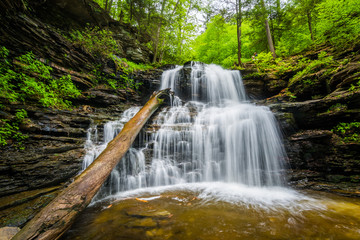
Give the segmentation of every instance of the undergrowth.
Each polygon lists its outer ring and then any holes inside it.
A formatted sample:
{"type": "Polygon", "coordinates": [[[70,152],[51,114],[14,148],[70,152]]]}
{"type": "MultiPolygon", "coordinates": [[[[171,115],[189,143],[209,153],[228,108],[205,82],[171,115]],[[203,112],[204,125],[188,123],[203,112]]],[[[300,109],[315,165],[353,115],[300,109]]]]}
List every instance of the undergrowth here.
{"type": "MultiPolygon", "coordinates": [[[[33,53],[30,52],[15,58],[12,62],[9,58],[9,51],[4,47],[0,47],[0,96],[1,102],[20,103],[37,102],[46,107],[61,109],[71,109],[73,103],[66,99],[77,98],[81,93],[73,83],[69,74],[58,78],[53,78],[51,75],[52,68],[48,66],[36,59],[33,53]]],[[[27,137],[19,131],[19,126],[27,114],[25,110],[18,110],[13,118],[9,119],[0,119],[0,146],[4,146],[9,142],[13,142],[15,146],[20,146],[22,141],[27,137]]]]}
{"type": "Polygon", "coordinates": [[[105,58],[109,57],[113,54],[118,54],[120,50],[117,41],[112,37],[113,33],[109,30],[101,29],[98,27],[93,27],[87,26],[83,31],[75,30],[70,33],[70,39],[75,45],[80,46],[88,50],[92,54],[96,57],[105,57],[105,58]]]}
{"type": "Polygon", "coordinates": [[[353,122],[347,123],[341,122],[332,129],[332,133],[333,132],[341,137],[343,141],[349,143],[353,142],[360,143],[360,122],[353,122]]]}
{"type": "Polygon", "coordinates": [[[4,146],[8,144],[10,141],[13,142],[15,147],[22,149],[23,147],[23,140],[27,138],[28,136],[23,134],[20,130],[19,127],[20,125],[24,120],[27,116],[27,112],[23,109],[21,109],[16,111],[15,117],[11,119],[0,119],[0,146],[4,146]]]}
{"type": "Polygon", "coordinates": [[[0,53],[1,60],[0,63],[0,97],[7,99],[10,103],[22,102],[24,103],[28,101],[35,100],[45,107],[49,107],[61,109],[67,109],[71,108],[71,102],[65,99],[78,97],[81,93],[73,83],[69,74],[57,79],[52,77],[51,74],[52,68],[48,66],[36,59],[33,53],[29,52],[16,58],[13,64],[8,58],[9,51],[4,47],[0,47],[0,53]]]}

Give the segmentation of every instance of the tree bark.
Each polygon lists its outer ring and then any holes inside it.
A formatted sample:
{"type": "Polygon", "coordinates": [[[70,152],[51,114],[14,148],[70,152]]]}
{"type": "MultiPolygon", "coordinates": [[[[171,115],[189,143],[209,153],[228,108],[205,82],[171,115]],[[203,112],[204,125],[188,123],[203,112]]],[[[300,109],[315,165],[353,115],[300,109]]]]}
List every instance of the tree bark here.
{"type": "Polygon", "coordinates": [[[270,29],[268,20],[266,18],[265,23],[265,24],[267,39],[270,51],[272,52],[272,55],[275,60],[276,56],[274,45],[272,39],[272,37],[270,29]]]}
{"type": "Polygon", "coordinates": [[[161,32],[162,22],[164,18],[164,13],[166,2],[168,0],[163,0],[162,3],[161,7],[161,11],[158,25],[157,27],[156,38],[154,42],[154,54],[153,61],[151,62],[155,63],[157,60],[159,52],[159,48],[161,32]]]}
{"type": "Polygon", "coordinates": [[[265,14],[265,24],[267,39],[269,47],[269,49],[272,53],[273,58],[275,59],[276,57],[275,49],[274,46],[270,29],[268,18],[266,13],[266,9],[264,0],[261,0],[261,2],[264,14],[265,14]]]}
{"type": "Polygon", "coordinates": [[[241,0],[236,0],[236,4],[237,22],[237,36],[238,54],[238,65],[240,66],[242,65],[241,58],[241,33],[242,15],[242,5],[241,0]]]}
{"type": "Polygon", "coordinates": [[[111,172],[127,151],[146,122],[164,100],[159,98],[163,95],[168,94],[170,89],[166,89],[153,94],[149,100],[143,107],[129,122],[125,124],[121,132],[109,143],[107,147],[89,167],[83,172],[65,189],[51,202],[44,208],[29,222],[25,226],[19,233],[14,236],[13,240],[24,240],[35,239],[50,240],[59,239],[64,232],[69,229],[76,217],[91,201],[94,196],[100,188],[111,172]]]}
{"type": "Polygon", "coordinates": [[[312,12],[308,11],[307,12],[308,26],[311,36],[312,41],[314,41],[314,36],[312,28],[312,20],[311,13],[312,12]]]}

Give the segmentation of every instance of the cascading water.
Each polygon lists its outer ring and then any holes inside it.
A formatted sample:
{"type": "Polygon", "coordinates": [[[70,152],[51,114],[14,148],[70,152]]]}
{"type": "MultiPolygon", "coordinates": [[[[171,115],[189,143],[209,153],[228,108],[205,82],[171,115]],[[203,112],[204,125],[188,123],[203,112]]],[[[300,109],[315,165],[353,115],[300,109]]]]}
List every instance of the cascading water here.
{"type": "MultiPolygon", "coordinates": [[[[282,186],[281,170],[284,154],[279,134],[273,114],[267,107],[261,107],[248,103],[240,75],[238,71],[225,70],[215,65],[193,64],[190,75],[190,89],[191,100],[184,104],[177,96],[173,100],[172,107],[164,109],[150,126],[158,130],[147,134],[146,132],[143,141],[145,146],[138,148],[131,148],[126,156],[112,173],[106,185],[99,195],[104,196],[121,191],[145,187],[169,185],[182,183],[219,181],[244,184],[250,186],[282,186]],[[145,159],[144,151],[152,149],[152,159],[145,159]]],[[[84,162],[84,169],[105,148],[107,143],[119,132],[125,122],[138,111],[138,108],[131,108],[125,112],[121,120],[107,123],[104,127],[104,144],[96,147],[89,139],[87,144],[89,150],[84,162]]],[[[177,85],[181,81],[183,66],[164,72],[160,89],[173,88],[176,95],[181,93],[177,85]]]]}
{"type": "MultiPolygon", "coordinates": [[[[174,97],[171,106],[158,113],[118,165],[100,191],[90,207],[81,214],[72,228],[64,236],[63,240],[82,239],[151,239],[155,240],[170,239],[184,240],[193,239],[360,239],[360,205],[358,201],[322,193],[307,192],[304,194],[284,187],[281,175],[282,161],[285,156],[274,116],[267,107],[256,106],[248,102],[244,90],[239,72],[224,70],[214,65],[193,64],[190,72],[186,66],[163,72],[162,88],[172,87],[177,95],[189,101],[184,102],[178,97],[174,97]]],[[[94,128],[90,129],[84,168],[100,153],[128,120],[140,109],[131,108],[125,111],[121,120],[105,123],[103,141],[99,142],[101,129],[94,128]]]]}
{"type": "MultiPolygon", "coordinates": [[[[190,75],[192,100],[182,105],[173,106],[170,110],[164,110],[157,123],[162,128],[154,134],[154,155],[152,169],[155,180],[150,185],[164,185],[182,182],[222,181],[241,183],[252,186],[278,186],[282,184],[280,173],[282,160],[284,156],[280,138],[273,115],[267,107],[260,107],[247,103],[245,91],[238,71],[225,70],[218,66],[214,65],[194,64],[190,75]],[[205,99],[201,102],[197,99],[205,99]]],[[[175,95],[179,94],[175,83],[179,80],[181,67],[167,72],[163,75],[161,88],[171,87],[175,89],[175,95]]]]}

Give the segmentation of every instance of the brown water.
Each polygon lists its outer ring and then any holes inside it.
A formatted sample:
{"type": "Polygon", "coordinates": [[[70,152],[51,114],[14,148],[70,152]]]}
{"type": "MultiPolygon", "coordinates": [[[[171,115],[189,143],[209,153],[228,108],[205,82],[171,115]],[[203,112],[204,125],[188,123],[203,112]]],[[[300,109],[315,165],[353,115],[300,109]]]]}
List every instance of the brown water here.
{"type": "Polygon", "coordinates": [[[113,198],[96,203],[86,209],[63,239],[152,239],[197,239],[201,240],[236,239],[360,239],[360,200],[342,197],[334,195],[316,192],[296,192],[291,190],[279,188],[249,188],[244,186],[215,183],[196,184],[138,190],[121,194],[113,198]]]}

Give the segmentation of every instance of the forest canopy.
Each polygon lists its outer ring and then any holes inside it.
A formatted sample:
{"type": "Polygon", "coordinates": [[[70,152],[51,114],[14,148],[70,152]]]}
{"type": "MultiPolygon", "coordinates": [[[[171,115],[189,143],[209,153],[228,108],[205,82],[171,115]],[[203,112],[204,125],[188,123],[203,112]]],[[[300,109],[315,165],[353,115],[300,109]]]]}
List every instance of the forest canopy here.
{"type": "Polygon", "coordinates": [[[95,0],[98,4],[106,10],[116,20],[125,22],[137,27],[140,32],[148,34],[152,38],[148,46],[154,53],[154,62],[174,62],[178,63],[190,60],[197,60],[209,63],[217,63],[225,67],[229,67],[240,62],[249,61],[254,52],[272,52],[273,56],[287,56],[298,53],[313,46],[321,44],[329,44],[338,47],[343,47],[356,41],[360,33],[360,6],[357,0],[289,0],[285,1],[277,0],[209,0],[205,1],[195,0],[95,0]]]}

